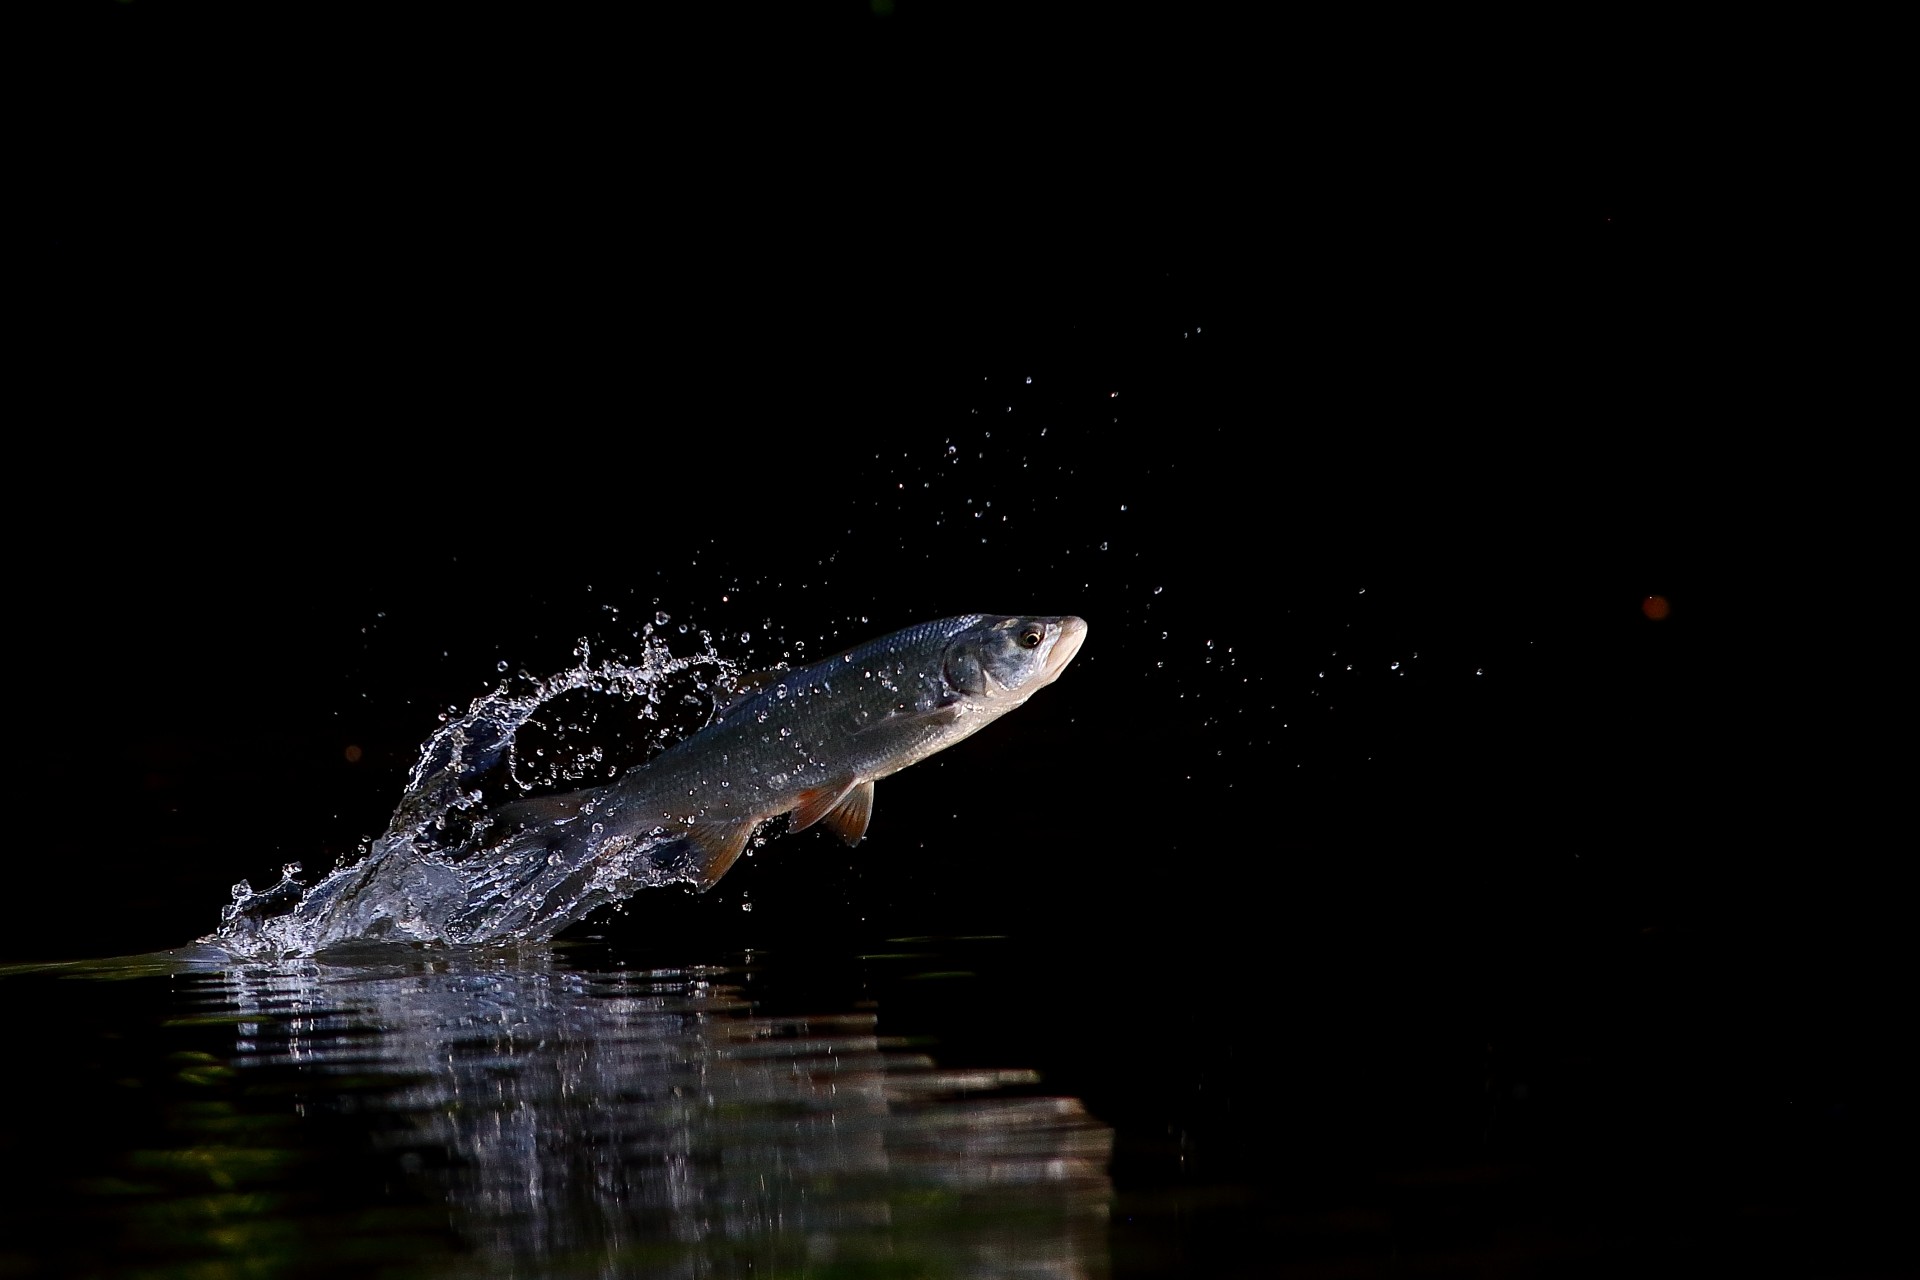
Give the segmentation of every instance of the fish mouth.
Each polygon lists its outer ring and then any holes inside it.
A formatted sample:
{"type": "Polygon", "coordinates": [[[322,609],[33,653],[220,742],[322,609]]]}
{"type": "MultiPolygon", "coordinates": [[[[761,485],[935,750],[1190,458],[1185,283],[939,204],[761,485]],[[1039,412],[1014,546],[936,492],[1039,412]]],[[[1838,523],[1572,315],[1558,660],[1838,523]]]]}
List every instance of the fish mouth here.
{"type": "Polygon", "coordinates": [[[1088,628],[1084,620],[1075,616],[1066,616],[1058,619],[1061,631],[1045,659],[1045,678],[1049,683],[1058,676],[1077,654],[1086,636],[1088,628]]]}

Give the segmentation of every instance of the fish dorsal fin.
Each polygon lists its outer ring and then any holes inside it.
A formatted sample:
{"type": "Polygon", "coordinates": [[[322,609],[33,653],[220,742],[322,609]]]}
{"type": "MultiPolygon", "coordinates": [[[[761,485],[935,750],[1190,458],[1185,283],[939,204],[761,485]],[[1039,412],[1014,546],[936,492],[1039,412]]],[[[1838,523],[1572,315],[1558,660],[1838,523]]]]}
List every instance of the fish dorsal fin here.
{"type": "Polygon", "coordinates": [[[746,818],[733,820],[696,822],[689,831],[687,839],[697,855],[698,864],[695,884],[698,891],[705,892],[721,879],[739,858],[758,823],[758,819],[746,818]]]}
{"type": "Polygon", "coordinates": [[[770,669],[747,674],[736,680],[726,700],[716,705],[714,721],[722,720],[736,711],[763,689],[771,686],[792,672],[785,669],[770,669]]]}
{"type": "Polygon", "coordinates": [[[863,837],[870,822],[874,801],[874,783],[868,780],[852,788],[841,801],[825,818],[826,823],[848,846],[857,845],[863,837]]]}

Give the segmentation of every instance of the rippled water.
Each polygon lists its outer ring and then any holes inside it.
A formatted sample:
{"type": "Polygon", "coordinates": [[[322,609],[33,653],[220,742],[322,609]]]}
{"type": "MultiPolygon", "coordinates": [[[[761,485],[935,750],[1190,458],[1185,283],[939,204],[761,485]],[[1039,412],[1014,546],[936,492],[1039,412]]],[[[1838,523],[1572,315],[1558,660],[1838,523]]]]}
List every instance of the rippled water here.
{"type": "MultiPolygon", "coordinates": [[[[761,958],[715,967],[637,969],[602,951],[420,957],[416,954],[236,966],[207,951],[13,973],[3,981],[9,1005],[74,1027],[42,1080],[16,1163],[36,1170],[14,1194],[20,1226],[0,1242],[0,1273],[115,1277],[316,1275],[1081,1277],[1106,1275],[1111,1130],[1021,1062],[961,1069],[886,1031],[884,1011],[858,987],[755,995],[795,976],[761,958]]],[[[854,962],[908,980],[943,976],[906,952],[854,962]]]]}
{"type": "Polygon", "coordinates": [[[1295,908],[1238,917],[1241,929],[1121,937],[1057,921],[1055,935],[780,942],[748,951],[667,935],[659,926],[514,950],[396,949],[275,962],[236,961],[214,950],[0,970],[8,1033],[0,1059],[0,1158],[11,1179],[0,1204],[0,1276],[175,1280],[305,1277],[1057,1277],[1252,1280],[1273,1276],[1893,1275],[1908,1256],[1911,1054],[1877,964],[1823,967],[1772,928],[1701,936],[1473,916],[1459,898],[1437,919],[1411,896],[1387,917],[1315,906],[1360,894],[1355,881],[1324,881],[1295,908]]]}

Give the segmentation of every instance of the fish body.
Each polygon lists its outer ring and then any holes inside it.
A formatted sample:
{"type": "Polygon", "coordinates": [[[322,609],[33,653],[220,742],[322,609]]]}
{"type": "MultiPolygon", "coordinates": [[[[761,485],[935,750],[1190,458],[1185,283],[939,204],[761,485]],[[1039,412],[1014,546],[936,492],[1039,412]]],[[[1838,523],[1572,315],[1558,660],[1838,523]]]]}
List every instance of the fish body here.
{"type": "Polygon", "coordinates": [[[813,665],[768,675],[725,707],[710,725],[603,787],[503,806],[494,823],[514,847],[531,853],[544,843],[550,860],[583,861],[651,836],[684,838],[695,854],[690,876],[701,889],[711,887],[734,864],[761,823],[790,814],[792,831],[823,822],[850,845],[864,837],[873,811],[875,782],[964,739],[1014,709],[1059,676],[1084,642],[1087,626],[1080,618],[972,615],[929,621],[873,640],[813,665]]]}

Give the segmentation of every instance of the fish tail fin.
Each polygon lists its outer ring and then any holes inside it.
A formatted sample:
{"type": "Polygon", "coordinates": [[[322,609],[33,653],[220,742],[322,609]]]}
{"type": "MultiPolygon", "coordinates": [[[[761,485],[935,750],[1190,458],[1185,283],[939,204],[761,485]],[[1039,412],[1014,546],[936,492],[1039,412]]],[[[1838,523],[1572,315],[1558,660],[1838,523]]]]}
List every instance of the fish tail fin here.
{"type": "Polygon", "coordinates": [[[577,818],[585,811],[604,788],[594,788],[574,793],[536,797],[501,805],[491,810],[490,816],[495,828],[506,832],[521,831],[545,825],[565,823],[577,818]]]}
{"type": "Polygon", "coordinates": [[[468,874],[470,903],[476,905],[518,896],[555,868],[575,868],[589,860],[593,851],[586,832],[576,832],[566,828],[533,827],[517,831],[461,864],[468,874]]]}
{"type": "Polygon", "coordinates": [[[498,807],[489,814],[491,829],[486,842],[466,855],[458,864],[467,888],[465,907],[454,918],[458,937],[499,937],[580,896],[607,842],[607,832],[582,816],[590,812],[594,791],[561,796],[539,797],[498,807]]]}

